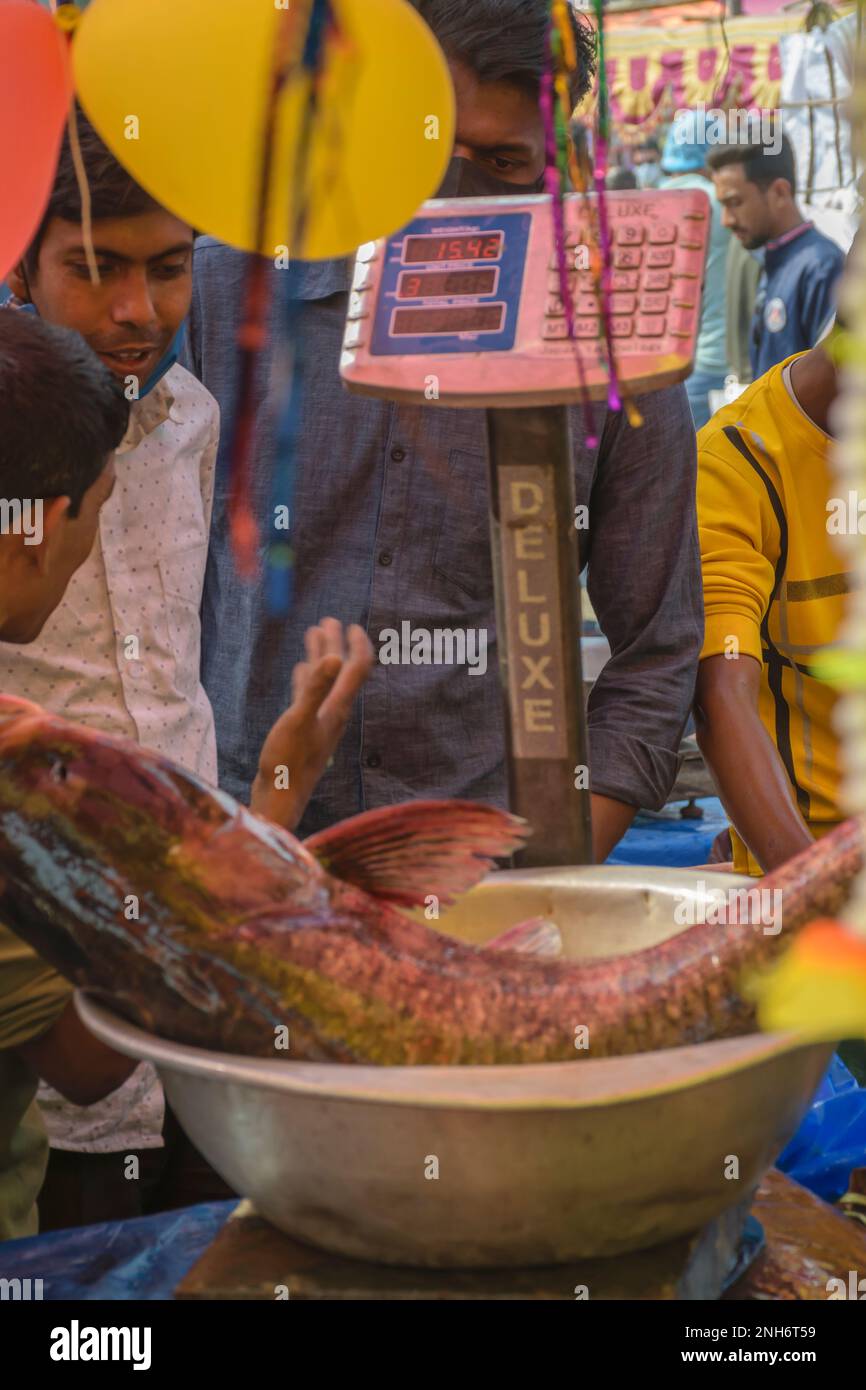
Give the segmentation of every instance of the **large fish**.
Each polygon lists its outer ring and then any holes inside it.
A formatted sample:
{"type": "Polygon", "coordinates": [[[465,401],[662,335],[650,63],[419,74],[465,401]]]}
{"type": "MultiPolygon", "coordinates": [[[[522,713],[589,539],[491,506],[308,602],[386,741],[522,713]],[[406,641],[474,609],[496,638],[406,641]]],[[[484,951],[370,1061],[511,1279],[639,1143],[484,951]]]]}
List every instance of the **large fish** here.
{"type": "Polygon", "coordinates": [[[34,706],[0,700],[0,917],[77,983],[91,986],[118,1010],[147,1029],[182,1042],[255,1055],[384,1064],[518,1063],[600,1057],[699,1042],[752,1030],[755,1015],[738,988],[743,970],[766,961],[809,919],[839,910],[862,859],[862,827],[850,822],[764,880],[762,888],[782,891],[783,929],[776,935],[746,923],[696,925],[666,942],[626,957],[580,963],[464,946],[398,910],[450,897],[476,882],[491,859],[522,842],[522,823],[502,812],[468,803],[415,803],[367,813],[301,843],[156,754],[50,716],[34,706]]]}

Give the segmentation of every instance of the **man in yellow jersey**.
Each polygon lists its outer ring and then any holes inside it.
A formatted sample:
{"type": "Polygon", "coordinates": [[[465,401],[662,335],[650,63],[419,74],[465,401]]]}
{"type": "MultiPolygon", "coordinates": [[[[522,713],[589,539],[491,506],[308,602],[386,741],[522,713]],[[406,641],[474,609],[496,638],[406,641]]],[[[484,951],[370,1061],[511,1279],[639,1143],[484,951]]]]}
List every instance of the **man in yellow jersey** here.
{"type": "Polygon", "coordinates": [[[813,673],[815,657],[837,640],[851,582],[843,553],[834,537],[842,524],[858,526],[857,508],[847,522],[831,464],[831,408],[839,390],[833,350],[838,328],[822,344],[778,363],[711,419],[698,435],[698,511],[705,609],[705,635],[695,696],[698,743],[714,776],[732,825],[734,869],[760,875],[802,850],[844,818],[839,802],[839,745],[833,717],[838,691],[813,673]]]}

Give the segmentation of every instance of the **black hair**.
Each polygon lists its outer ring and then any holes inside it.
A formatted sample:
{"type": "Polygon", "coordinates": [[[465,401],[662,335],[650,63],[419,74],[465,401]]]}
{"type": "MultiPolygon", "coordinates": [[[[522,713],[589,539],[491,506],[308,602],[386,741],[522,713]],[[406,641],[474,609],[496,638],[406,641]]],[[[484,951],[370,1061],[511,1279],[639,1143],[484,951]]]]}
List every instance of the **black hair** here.
{"type": "Polygon", "coordinates": [[[639,142],[633,147],[633,151],[643,151],[652,152],[661,155],[661,148],[658,140],[654,138],[648,138],[639,142]]]}
{"type": "Polygon", "coordinates": [[[0,310],[0,497],[36,500],[67,496],[71,499],[70,515],[75,516],[85,493],[98,478],[126,432],[130,407],[119,382],[76,332],[47,323],[30,311],[6,307],[0,310]]]}
{"type": "Polygon", "coordinates": [[[745,178],[765,190],[775,180],[780,178],[789,181],[792,195],[796,195],[796,169],[793,149],[787,137],[782,133],[780,146],[777,152],[770,145],[759,140],[719,145],[711,148],[706,158],[707,167],[713,171],[736,164],[742,164],[745,178]]]}
{"type": "MultiPolygon", "coordinates": [[[[548,31],[550,20],[550,0],[412,0],[413,4],[432,31],[449,59],[464,63],[483,82],[505,81],[524,88],[537,98],[549,58],[548,31]]],[[[578,68],[572,81],[570,95],[573,106],[577,106],[589,89],[596,67],[596,38],[593,28],[581,19],[569,2],[568,12],[578,54],[578,68]]]]}
{"type": "Polygon", "coordinates": [[[607,175],[606,185],[609,190],[632,190],[637,188],[637,179],[635,173],[629,168],[619,166],[610,170],[607,175]]]}
{"type": "MultiPolygon", "coordinates": [[[[76,120],[79,143],[91,200],[91,216],[94,221],[118,217],[131,217],[158,210],[161,205],[142,189],[108,149],[81,109],[76,107],[76,120]]],[[[36,273],[40,247],[49,223],[54,217],[74,224],[82,221],[81,195],[75,169],[67,126],[63,137],[57,170],[48,203],[36,233],[24,256],[25,269],[31,276],[36,273]]]]}

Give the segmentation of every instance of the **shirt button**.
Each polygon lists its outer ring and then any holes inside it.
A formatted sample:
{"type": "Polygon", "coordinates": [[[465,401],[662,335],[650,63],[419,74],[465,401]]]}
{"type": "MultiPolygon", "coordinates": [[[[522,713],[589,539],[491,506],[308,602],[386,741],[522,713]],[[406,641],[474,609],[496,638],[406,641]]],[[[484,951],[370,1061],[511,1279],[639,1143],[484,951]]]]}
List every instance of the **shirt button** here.
{"type": "Polygon", "coordinates": [[[382,551],[378,557],[380,565],[387,567],[391,565],[393,558],[392,554],[387,551],[382,551]]]}
{"type": "Polygon", "coordinates": [[[391,457],[393,461],[400,462],[406,458],[406,451],[400,447],[396,447],[391,450],[391,457]]]}
{"type": "Polygon", "coordinates": [[[140,661],[134,661],[129,663],[128,670],[131,677],[137,680],[141,678],[145,673],[145,667],[140,661]]]}
{"type": "Polygon", "coordinates": [[[371,768],[377,768],[381,766],[381,762],[382,760],[380,755],[376,753],[370,753],[366,759],[367,766],[371,768]]]}

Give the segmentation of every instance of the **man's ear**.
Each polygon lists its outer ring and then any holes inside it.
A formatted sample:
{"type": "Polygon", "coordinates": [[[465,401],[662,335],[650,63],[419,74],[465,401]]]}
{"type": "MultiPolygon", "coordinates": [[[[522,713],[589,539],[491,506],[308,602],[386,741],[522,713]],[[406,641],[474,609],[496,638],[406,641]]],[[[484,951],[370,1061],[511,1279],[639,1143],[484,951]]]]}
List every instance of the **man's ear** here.
{"type": "Polygon", "coordinates": [[[22,260],[9,272],[6,278],[8,286],[16,298],[20,301],[26,303],[30,302],[30,292],[27,274],[22,260]]]}
{"type": "Polygon", "coordinates": [[[790,181],[781,177],[774,180],[770,186],[775,196],[778,203],[788,202],[793,200],[794,196],[790,181]]]}
{"type": "Polygon", "coordinates": [[[71,500],[67,495],[61,497],[48,499],[43,502],[42,539],[38,546],[29,547],[41,575],[45,575],[49,570],[55,547],[61,538],[64,526],[67,521],[71,500]]]}

